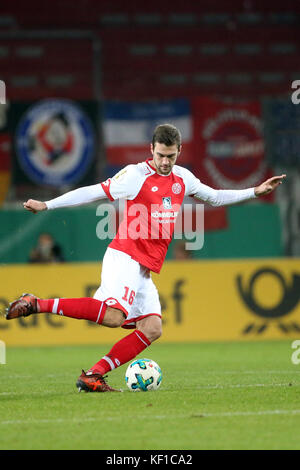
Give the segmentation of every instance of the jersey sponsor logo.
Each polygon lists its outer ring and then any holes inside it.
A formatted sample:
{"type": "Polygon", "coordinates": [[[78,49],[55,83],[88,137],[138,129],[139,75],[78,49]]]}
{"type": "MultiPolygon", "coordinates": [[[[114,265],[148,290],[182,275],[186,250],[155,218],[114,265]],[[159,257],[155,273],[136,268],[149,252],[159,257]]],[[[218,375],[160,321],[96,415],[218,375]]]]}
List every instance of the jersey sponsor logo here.
{"type": "Polygon", "coordinates": [[[175,194],[180,194],[180,193],[182,189],[181,185],[178,183],[174,183],[172,186],[172,192],[175,194]]]}
{"type": "Polygon", "coordinates": [[[152,192],[154,192],[158,191],[158,187],[157,186],[153,186],[151,189],[152,192]]]}
{"type": "Polygon", "coordinates": [[[172,207],[171,197],[163,197],[162,199],[163,203],[163,207],[166,209],[171,209],[172,207]]]}
{"type": "Polygon", "coordinates": [[[166,212],[160,211],[154,211],[152,212],[151,213],[151,217],[155,218],[156,219],[167,219],[167,221],[173,221],[170,219],[176,219],[176,218],[178,215],[179,211],[166,212]]]}
{"type": "Polygon", "coordinates": [[[74,183],[82,178],[88,169],[93,159],[95,144],[95,137],[93,127],[89,118],[77,104],[67,100],[59,99],[51,99],[38,102],[29,108],[22,117],[16,132],[16,149],[19,162],[25,174],[35,183],[56,186],[74,183]]]}

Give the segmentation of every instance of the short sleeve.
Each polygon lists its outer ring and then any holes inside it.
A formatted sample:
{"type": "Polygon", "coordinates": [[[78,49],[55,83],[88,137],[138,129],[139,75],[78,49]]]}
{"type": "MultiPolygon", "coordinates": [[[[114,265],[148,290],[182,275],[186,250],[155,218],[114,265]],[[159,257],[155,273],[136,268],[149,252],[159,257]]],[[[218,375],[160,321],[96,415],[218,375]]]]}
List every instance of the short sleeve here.
{"type": "Polygon", "coordinates": [[[101,184],[102,187],[108,198],[112,201],[119,199],[133,199],[136,195],[140,189],[138,183],[140,178],[137,170],[136,165],[128,165],[111,178],[108,179],[101,184]]]}

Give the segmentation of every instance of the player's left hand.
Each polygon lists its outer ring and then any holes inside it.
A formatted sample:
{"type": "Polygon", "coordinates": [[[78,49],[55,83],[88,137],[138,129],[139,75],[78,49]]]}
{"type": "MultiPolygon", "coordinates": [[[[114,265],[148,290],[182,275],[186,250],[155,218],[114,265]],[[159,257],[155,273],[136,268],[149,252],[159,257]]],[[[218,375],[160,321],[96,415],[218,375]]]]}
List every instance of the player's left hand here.
{"type": "Polygon", "coordinates": [[[285,173],[280,176],[275,176],[270,178],[258,186],[254,188],[255,194],[256,196],[260,196],[268,194],[278,187],[283,181],[286,177],[285,173]]]}
{"type": "Polygon", "coordinates": [[[45,202],[29,199],[28,201],[23,203],[23,205],[24,209],[25,209],[34,213],[34,214],[40,211],[42,211],[47,210],[47,206],[45,202]]]}

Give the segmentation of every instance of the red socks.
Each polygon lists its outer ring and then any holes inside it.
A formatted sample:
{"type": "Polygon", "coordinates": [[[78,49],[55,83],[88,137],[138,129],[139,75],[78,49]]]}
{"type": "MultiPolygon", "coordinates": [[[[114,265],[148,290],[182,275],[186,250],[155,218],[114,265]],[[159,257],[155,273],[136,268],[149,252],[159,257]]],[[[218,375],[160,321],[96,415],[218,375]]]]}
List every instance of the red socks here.
{"type": "Polygon", "coordinates": [[[58,298],[54,299],[38,299],[38,304],[41,312],[47,313],[47,312],[61,315],[77,319],[83,319],[92,321],[96,323],[101,324],[102,323],[107,306],[104,302],[91,298],[58,298]]]}
{"type": "Polygon", "coordinates": [[[94,373],[99,373],[102,375],[129,361],[134,358],[150,345],[151,343],[145,335],[139,330],[135,330],[134,332],[123,338],[113,346],[109,353],[105,356],[87,372],[94,373]]]}
{"type": "MultiPolygon", "coordinates": [[[[107,306],[104,302],[91,298],[57,298],[55,299],[38,299],[38,303],[40,311],[46,313],[53,313],[77,319],[83,319],[92,321],[101,325],[105,314],[107,306]]],[[[88,372],[93,373],[99,373],[102,375],[124,364],[134,358],[151,344],[147,337],[139,330],[135,330],[130,334],[119,341],[113,346],[109,353],[93,366],[88,372]]]]}

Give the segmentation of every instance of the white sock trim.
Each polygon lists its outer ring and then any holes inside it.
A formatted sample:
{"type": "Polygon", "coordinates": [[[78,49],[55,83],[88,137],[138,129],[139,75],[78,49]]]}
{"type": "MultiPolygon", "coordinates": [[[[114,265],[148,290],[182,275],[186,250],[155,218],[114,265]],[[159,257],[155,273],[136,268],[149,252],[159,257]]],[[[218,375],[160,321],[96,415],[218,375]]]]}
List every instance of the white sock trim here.
{"type": "Polygon", "coordinates": [[[148,344],[141,338],[139,334],[135,331],[135,333],[143,344],[145,344],[146,348],[147,347],[150,345],[148,344]]]}
{"type": "Polygon", "coordinates": [[[102,310],[104,303],[105,302],[103,302],[100,308],[96,322],[97,324],[99,320],[99,319],[101,315],[102,310]]]}
{"type": "Polygon", "coordinates": [[[52,313],[53,313],[57,314],[57,310],[59,301],[59,298],[55,298],[57,299],[54,299],[53,307],[52,309],[52,313]]]}
{"type": "Polygon", "coordinates": [[[113,362],[109,357],[105,356],[101,359],[103,359],[107,361],[111,368],[111,370],[115,369],[115,366],[113,362]]]}

